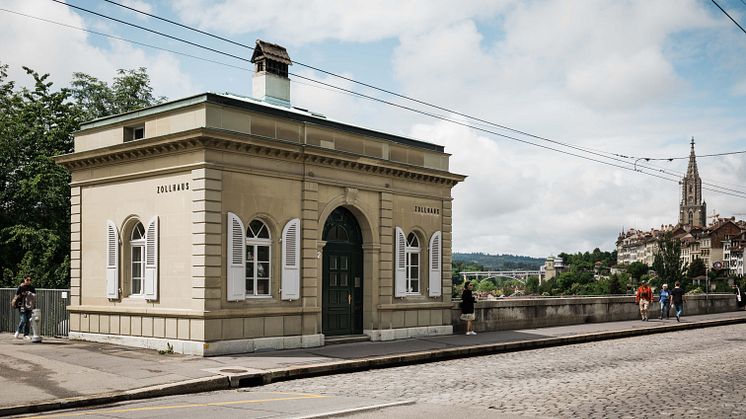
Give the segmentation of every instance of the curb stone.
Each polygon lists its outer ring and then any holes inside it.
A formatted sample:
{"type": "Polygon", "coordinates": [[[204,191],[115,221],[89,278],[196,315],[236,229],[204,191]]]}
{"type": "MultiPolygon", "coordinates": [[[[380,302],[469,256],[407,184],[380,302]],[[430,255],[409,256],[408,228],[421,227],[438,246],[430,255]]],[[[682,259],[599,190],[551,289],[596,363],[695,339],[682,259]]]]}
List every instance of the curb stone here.
{"type": "Polygon", "coordinates": [[[192,393],[198,393],[210,391],[230,389],[229,377],[221,376],[210,377],[181,381],[176,383],[166,384],[130,390],[99,394],[91,396],[82,396],[24,405],[0,407],[0,416],[4,416],[24,414],[93,406],[118,402],[192,393]]]}

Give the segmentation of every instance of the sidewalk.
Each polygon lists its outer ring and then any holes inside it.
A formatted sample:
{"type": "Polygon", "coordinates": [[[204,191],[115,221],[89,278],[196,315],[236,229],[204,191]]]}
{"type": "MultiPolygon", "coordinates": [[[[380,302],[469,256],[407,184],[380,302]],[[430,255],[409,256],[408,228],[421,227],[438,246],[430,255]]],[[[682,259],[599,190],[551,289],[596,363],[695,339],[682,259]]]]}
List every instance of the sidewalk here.
{"type": "Polygon", "coordinates": [[[746,323],[746,311],[686,317],[679,324],[674,320],[629,321],[575,325],[549,328],[480,333],[476,336],[453,335],[386,342],[367,342],[331,345],[323,347],[204,358],[174,354],[161,355],[154,351],[128,348],[111,345],[47,338],[40,345],[16,339],[9,333],[0,334],[0,401],[0,415],[20,414],[176,394],[217,390],[240,386],[249,386],[310,376],[349,372],[472,356],[499,353],[689,329],[746,323]]]}

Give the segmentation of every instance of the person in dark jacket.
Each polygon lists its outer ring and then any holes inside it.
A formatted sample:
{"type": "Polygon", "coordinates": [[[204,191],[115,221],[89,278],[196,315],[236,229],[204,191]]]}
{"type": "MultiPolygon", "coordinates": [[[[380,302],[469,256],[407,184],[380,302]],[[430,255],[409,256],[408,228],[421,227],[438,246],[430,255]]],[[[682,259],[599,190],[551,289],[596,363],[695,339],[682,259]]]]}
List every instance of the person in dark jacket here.
{"type": "Polygon", "coordinates": [[[27,305],[27,294],[34,294],[37,292],[32,284],[32,279],[30,275],[26,275],[23,280],[22,284],[18,288],[16,294],[16,307],[19,311],[20,315],[20,321],[17,329],[14,335],[17,338],[22,338],[29,339],[30,328],[30,324],[33,308],[27,305]]]}
{"type": "Polygon", "coordinates": [[[476,335],[476,332],[473,331],[473,322],[475,319],[475,314],[474,309],[475,299],[472,292],[473,285],[470,281],[466,281],[464,285],[464,289],[462,294],[461,311],[462,313],[460,317],[462,321],[463,320],[467,322],[467,328],[466,335],[476,335]]]}
{"type": "Polygon", "coordinates": [[[677,321],[678,323],[680,320],[680,318],[683,312],[683,308],[685,300],[685,293],[679,281],[675,281],[675,288],[671,292],[671,298],[674,308],[677,321]]]}

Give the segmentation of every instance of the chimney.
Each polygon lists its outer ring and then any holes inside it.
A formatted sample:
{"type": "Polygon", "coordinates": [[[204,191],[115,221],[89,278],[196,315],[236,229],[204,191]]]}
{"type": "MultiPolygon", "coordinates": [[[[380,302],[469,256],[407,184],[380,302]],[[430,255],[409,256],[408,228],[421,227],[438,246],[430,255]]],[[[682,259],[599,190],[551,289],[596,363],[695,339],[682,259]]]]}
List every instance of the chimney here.
{"type": "Polygon", "coordinates": [[[253,77],[253,91],[252,96],[268,103],[286,107],[290,107],[290,80],[288,77],[288,67],[292,62],[285,48],[281,46],[260,40],[257,40],[251,61],[255,66],[255,73],[253,77]]]}

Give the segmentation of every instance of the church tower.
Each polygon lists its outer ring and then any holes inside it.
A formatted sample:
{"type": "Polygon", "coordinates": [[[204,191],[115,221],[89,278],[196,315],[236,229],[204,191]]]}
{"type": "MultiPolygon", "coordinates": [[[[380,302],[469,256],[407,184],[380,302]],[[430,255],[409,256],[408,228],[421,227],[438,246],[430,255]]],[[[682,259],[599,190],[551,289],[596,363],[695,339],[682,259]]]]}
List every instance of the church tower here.
{"type": "Polygon", "coordinates": [[[691,149],[686,177],[680,182],[682,186],[682,196],[680,206],[679,224],[686,225],[693,227],[702,227],[706,226],[706,202],[703,201],[702,196],[701,179],[698,173],[694,148],[694,139],[692,136],[691,145],[691,149]]]}

